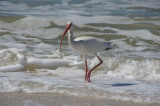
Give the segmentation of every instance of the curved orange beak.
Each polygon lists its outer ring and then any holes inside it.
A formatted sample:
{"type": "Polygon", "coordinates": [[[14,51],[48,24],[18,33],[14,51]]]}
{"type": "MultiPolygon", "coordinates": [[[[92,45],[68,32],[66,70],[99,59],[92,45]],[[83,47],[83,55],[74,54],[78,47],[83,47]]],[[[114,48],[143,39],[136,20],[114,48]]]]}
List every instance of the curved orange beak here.
{"type": "Polygon", "coordinates": [[[64,32],[61,39],[60,47],[61,49],[62,42],[65,35],[68,30],[70,29],[71,25],[69,25],[67,24],[64,32]]]}

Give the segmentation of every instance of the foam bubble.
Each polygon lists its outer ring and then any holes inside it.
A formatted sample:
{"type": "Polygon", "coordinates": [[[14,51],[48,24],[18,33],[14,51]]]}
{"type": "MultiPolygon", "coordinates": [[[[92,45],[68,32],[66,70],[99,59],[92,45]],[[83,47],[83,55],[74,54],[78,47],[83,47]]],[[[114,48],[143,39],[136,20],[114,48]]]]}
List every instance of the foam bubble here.
{"type": "Polygon", "coordinates": [[[108,73],[108,75],[121,77],[122,78],[128,78],[130,79],[135,78],[147,80],[159,80],[160,76],[160,62],[157,60],[138,60],[128,59],[126,60],[122,58],[114,58],[112,59],[108,59],[110,60],[106,63],[111,64],[110,70],[111,69],[108,73]]]}
{"type": "Polygon", "coordinates": [[[1,57],[0,61],[1,59],[0,63],[1,62],[0,66],[1,64],[0,71],[3,72],[8,72],[21,71],[25,71],[26,69],[27,61],[25,56],[20,53],[21,52],[14,48],[10,49],[4,49],[0,51],[0,59],[1,57]]]}
{"type": "Polygon", "coordinates": [[[27,61],[28,63],[28,69],[32,70],[35,69],[44,68],[51,69],[55,69],[59,67],[68,66],[71,61],[62,59],[43,59],[30,57],[29,59],[29,56],[27,61]]]}
{"type": "Polygon", "coordinates": [[[59,25],[65,25],[67,21],[73,21],[75,25],[80,26],[81,26],[81,27],[85,25],[86,24],[91,23],[95,22],[93,23],[107,23],[118,24],[122,24],[126,23],[124,24],[134,23],[135,21],[126,17],[120,16],[119,17],[113,16],[93,16],[89,17],[83,16],[72,15],[65,17],[66,18],[60,17],[57,19],[55,19],[55,23],[59,25]]]}
{"type": "MultiPolygon", "coordinates": [[[[41,18],[29,16],[26,16],[26,17],[16,21],[17,22],[10,23],[6,23],[2,22],[0,26],[0,28],[4,28],[7,29],[7,32],[18,34],[23,34],[33,36],[37,36],[41,38],[48,39],[54,39],[58,37],[62,32],[62,30],[56,27],[56,26],[52,28],[46,28],[51,25],[51,22],[54,21],[50,18],[42,18],[41,16],[41,18]]],[[[4,29],[3,32],[5,31],[4,29]]]]}
{"type": "Polygon", "coordinates": [[[117,30],[118,34],[121,34],[127,36],[129,38],[140,39],[147,40],[151,40],[157,42],[157,43],[160,42],[160,37],[153,34],[149,31],[147,30],[117,30]]]}
{"type": "Polygon", "coordinates": [[[25,71],[25,69],[24,65],[18,64],[14,64],[16,65],[12,65],[0,67],[0,72],[14,72],[21,71],[25,71]]]}
{"type": "Polygon", "coordinates": [[[13,10],[11,11],[15,10],[13,11],[21,10],[19,11],[25,10],[29,8],[29,6],[24,3],[17,3],[19,4],[9,2],[7,1],[1,1],[0,4],[1,2],[1,6],[0,6],[2,10],[8,12],[6,11],[10,11],[13,10]],[[6,9],[6,7],[7,7],[7,8],[6,9]]]}

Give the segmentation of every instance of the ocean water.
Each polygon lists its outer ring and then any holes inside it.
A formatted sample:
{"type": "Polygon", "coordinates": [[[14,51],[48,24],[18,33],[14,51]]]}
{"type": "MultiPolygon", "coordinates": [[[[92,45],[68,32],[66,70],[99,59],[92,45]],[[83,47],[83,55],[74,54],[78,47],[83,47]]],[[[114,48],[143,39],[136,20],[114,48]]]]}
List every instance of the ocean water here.
{"type": "MultiPolygon", "coordinates": [[[[138,102],[155,103],[160,103],[160,0],[1,0],[0,3],[0,92],[14,92],[37,93],[58,93],[70,95],[75,95],[84,97],[105,98],[138,102]],[[111,42],[113,49],[108,51],[99,52],[99,56],[103,59],[104,63],[93,72],[91,78],[92,83],[85,83],[84,78],[85,73],[84,60],[82,56],[74,51],[69,47],[67,37],[64,38],[64,41],[61,49],[59,49],[60,39],[63,33],[67,21],[72,21],[74,24],[74,37],[83,36],[91,36],[103,39],[107,41],[111,42]]],[[[93,56],[89,56],[88,63],[89,61],[88,67],[91,68],[98,63],[98,59],[93,56]]]]}

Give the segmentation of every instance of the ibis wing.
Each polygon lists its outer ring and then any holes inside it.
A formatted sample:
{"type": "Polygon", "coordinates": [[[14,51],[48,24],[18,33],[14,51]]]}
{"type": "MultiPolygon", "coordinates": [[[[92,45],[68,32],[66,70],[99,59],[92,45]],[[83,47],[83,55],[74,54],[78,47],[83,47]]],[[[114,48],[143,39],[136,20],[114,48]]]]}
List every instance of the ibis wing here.
{"type": "Polygon", "coordinates": [[[105,40],[92,37],[79,37],[74,40],[80,43],[79,44],[83,47],[84,51],[92,52],[93,54],[93,52],[96,53],[99,51],[101,51],[105,50],[112,47],[111,46],[108,42],[105,41],[105,40]]]}

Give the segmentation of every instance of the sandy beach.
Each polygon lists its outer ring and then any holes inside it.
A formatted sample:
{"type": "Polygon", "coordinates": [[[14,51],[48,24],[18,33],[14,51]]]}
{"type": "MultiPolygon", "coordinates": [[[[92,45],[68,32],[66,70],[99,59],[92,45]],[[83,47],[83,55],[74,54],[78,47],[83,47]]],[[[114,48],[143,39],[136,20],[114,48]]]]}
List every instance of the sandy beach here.
{"type": "Polygon", "coordinates": [[[85,97],[71,96],[59,94],[37,94],[19,93],[0,93],[0,106],[160,106],[160,104],[152,103],[137,103],[126,101],[113,100],[105,99],[101,99],[89,98],[85,97]]]}

